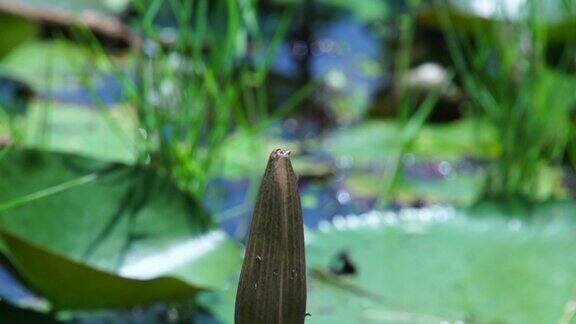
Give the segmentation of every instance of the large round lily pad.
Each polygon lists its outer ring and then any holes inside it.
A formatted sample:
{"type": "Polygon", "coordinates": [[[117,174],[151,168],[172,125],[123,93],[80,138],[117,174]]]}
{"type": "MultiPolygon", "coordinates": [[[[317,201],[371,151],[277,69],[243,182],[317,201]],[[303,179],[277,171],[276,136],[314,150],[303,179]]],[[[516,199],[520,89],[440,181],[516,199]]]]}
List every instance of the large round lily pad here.
{"type": "MultiPolygon", "coordinates": [[[[576,259],[574,255],[576,223],[573,218],[574,203],[537,205],[529,215],[522,215],[513,209],[485,208],[462,212],[449,208],[406,209],[399,212],[371,212],[366,214],[335,218],[332,222],[321,223],[318,230],[307,234],[308,291],[307,323],[451,323],[457,322],[522,324],[557,323],[565,314],[566,307],[573,303],[576,280],[576,259]]],[[[204,295],[202,300],[225,323],[232,323],[235,288],[233,284],[229,290],[221,293],[204,295]]]]}
{"type": "Polygon", "coordinates": [[[6,255],[32,287],[51,301],[57,309],[74,309],[129,306],[161,300],[188,297],[202,290],[217,288],[227,280],[240,263],[241,255],[239,248],[220,231],[212,228],[210,219],[199,205],[176,189],[169,181],[148,169],[96,161],[72,155],[50,153],[32,150],[14,151],[7,152],[0,162],[0,251],[6,255]]]}

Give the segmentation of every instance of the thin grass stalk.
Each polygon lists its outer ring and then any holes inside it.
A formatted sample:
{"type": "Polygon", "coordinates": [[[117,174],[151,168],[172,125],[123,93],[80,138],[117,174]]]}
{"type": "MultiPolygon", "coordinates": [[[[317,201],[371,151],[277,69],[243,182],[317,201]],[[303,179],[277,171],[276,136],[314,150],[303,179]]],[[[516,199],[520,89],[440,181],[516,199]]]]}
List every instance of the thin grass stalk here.
{"type": "Polygon", "coordinates": [[[448,10],[445,1],[436,1],[438,16],[443,27],[450,53],[466,89],[476,109],[492,123],[498,131],[501,148],[501,153],[496,163],[489,168],[489,185],[486,193],[491,196],[506,197],[521,196],[530,198],[535,196],[543,170],[555,166],[567,148],[569,133],[557,127],[571,128],[561,121],[568,119],[570,100],[563,102],[550,101],[554,87],[546,60],[548,37],[540,7],[541,1],[531,1],[527,3],[527,20],[518,22],[506,20],[490,24],[488,30],[478,27],[475,33],[476,45],[460,39],[447,14],[448,10]],[[493,57],[498,61],[489,61],[493,57]],[[564,135],[558,136],[558,131],[564,135]]]}
{"type": "MultiPolygon", "coordinates": [[[[377,199],[375,204],[377,208],[384,208],[388,206],[396,193],[402,182],[404,174],[404,161],[406,156],[411,150],[413,145],[426,121],[432,112],[441,95],[442,88],[428,93],[422,102],[418,106],[416,100],[412,100],[412,94],[408,91],[405,79],[411,64],[410,60],[414,35],[414,18],[409,14],[403,14],[400,20],[400,47],[396,55],[397,64],[395,73],[400,82],[396,94],[398,101],[398,112],[399,116],[398,131],[401,135],[398,150],[391,160],[387,179],[384,183],[382,193],[377,199]]],[[[452,75],[448,78],[451,82],[452,75]]]]}

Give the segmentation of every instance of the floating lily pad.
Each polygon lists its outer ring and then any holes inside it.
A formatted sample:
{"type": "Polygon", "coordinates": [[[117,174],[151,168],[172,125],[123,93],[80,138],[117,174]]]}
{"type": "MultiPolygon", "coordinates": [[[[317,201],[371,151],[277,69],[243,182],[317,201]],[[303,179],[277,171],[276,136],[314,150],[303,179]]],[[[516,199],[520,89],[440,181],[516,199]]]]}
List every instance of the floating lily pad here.
{"type": "MultiPolygon", "coordinates": [[[[498,208],[483,211],[482,217],[471,212],[459,212],[451,208],[435,207],[423,209],[406,209],[399,212],[372,212],[361,215],[337,218],[319,225],[319,231],[307,233],[308,293],[308,323],[436,323],[461,321],[465,322],[526,324],[555,323],[563,316],[566,305],[571,302],[576,281],[576,259],[574,253],[576,224],[573,218],[574,203],[538,205],[528,215],[510,213],[498,208]]],[[[225,323],[232,323],[235,287],[233,283],[230,290],[202,296],[202,301],[225,323]]]]}
{"type": "Polygon", "coordinates": [[[93,69],[104,60],[81,46],[62,40],[31,41],[23,44],[12,51],[0,62],[0,73],[23,81],[29,84],[36,90],[43,94],[65,89],[76,89],[82,84],[81,80],[88,75],[93,75],[93,69]]]}
{"type": "Polygon", "coordinates": [[[133,111],[124,106],[117,106],[103,111],[96,108],[36,101],[31,105],[27,119],[27,127],[25,139],[25,145],[29,147],[61,152],[78,154],[102,160],[129,163],[133,163],[137,155],[136,139],[137,133],[133,111]]]}
{"type": "Polygon", "coordinates": [[[3,157],[0,164],[0,174],[3,180],[0,184],[0,251],[7,256],[31,287],[50,300],[56,309],[80,309],[129,306],[161,300],[192,296],[199,291],[219,287],[240,264],[241,254],[236,244],[229,240],[222,231],[211,229],[209,218],[199,205],[180,192],[163,177],[145,169],[91,160],[77,156],[29,150],[25,151],[12,150],[3,157]]]}
{"type": "MultiPolygon", "coordinates": [[[[392,121],[373,120],[365,122],[355,126],[335,131],[318,144],[318,148],[323,149],[338,159],[349,160],[354,167],[378,166],[395,158],[402,144],[402,136],[396,123],[392,121]]],[[[428,159],[457,160],[463,157],[494,157],[499,151],[499,147],[496,141],[493,130],[484,123],[470,120],[465,120],[444,125],[424,125],[415,142],[412,152],[417,158],[428,159]]]]}
{"type": "Polygon", "coordinates": [[[53,10],[57,10],[65,12],[69,12],[80,13],[89,10],[105,14],[115,14],[119,13],[127,7],[129,0],[77,0],[73,1],[61,0],[23,0],[19,2],[23,5],[26,5],[30,7],[41,8],[45,8],[47,7],[53,10]]]}
{"type": "MultiPolygon", "coordinates": [[[[473,172],[461,173],[455,172],[451,175],[446,177],[439,177],[432,179],[405,178],[399,185],[398,191],[393,199],[399,202],[409,204],[418,201],[428,204],[445,203],[449,203],[459,205],[471,205],[481,196],[485,179],[483,172],[473,172]]],[[[354,198],[380,198],[389,178],[385,177],[375,177],[373,173],[362,172],[358,172],[350,175],[345,181],[346,187],[354,198]]]]}

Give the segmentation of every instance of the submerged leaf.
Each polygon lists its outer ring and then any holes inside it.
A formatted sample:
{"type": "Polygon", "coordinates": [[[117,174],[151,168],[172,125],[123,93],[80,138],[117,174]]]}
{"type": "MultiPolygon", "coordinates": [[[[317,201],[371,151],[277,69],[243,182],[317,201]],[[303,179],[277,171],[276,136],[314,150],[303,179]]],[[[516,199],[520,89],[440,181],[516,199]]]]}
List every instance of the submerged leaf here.
{"type": "Polygon", "coordinates": [[[272,151],[261,185],[252,221],[236,299],[235,321],[238,324],[281,323],[290,324],[303,323],[306,312],[306,272],[302,212],[297,186],[297,179],[290,162],[289,151],[277,150],[272,151]]]}

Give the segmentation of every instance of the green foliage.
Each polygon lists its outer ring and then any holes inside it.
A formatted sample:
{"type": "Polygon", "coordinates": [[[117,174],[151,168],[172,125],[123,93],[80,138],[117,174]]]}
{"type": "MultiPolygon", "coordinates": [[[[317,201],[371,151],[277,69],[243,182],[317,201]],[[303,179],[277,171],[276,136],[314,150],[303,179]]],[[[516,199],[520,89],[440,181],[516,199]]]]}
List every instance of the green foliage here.
{"type": "Polygon", "coordinates": [[[42,314],[37,313],[32,311],[20,309],[10,305],[0,300],[0,313],[2,317],[2,320],[12,324],[24,324],[35,323],[54,324],[60,323],[50,316],[42,314]]]}
{"type": "Polygon", "coordinates": [[[105,161],[129,163],[134,163],[137,158],[136,136],[138,135],[132,110],[124,105],[118,105],[102,111],[90,107],[73,104],[58,104],[41,100],[33,100],[30,104],[25,115],[15,120],[14,129],[10,129],[9,124],[0,122],[0,136],[11,136],[17,139],[16,146],[22,147],[77,154],[105,161]],[[110,128],[114,124],[118,125],[118,129],[110,128]]]}
{"type": "Polygon", "coordinates": [[[199,291],[219,287],[240,264],[240,252],[237,245],[227,239],[221,231],[211,229],[209,218],[198,204],[177,190],[166,179],[149,170],[74,156],[36,151],[22,151],[12,150],[4,154],[0,168],[3,180],[0,185],[0,252],[7,255],[23,278],[37,291],[50,300],[56,309],[79,309],[109,307],[122,307],[162,300],[192,296],[199,291]]]}
{"type": "Polygon", "coordinates": [[[160,300],[170,300],[179,299],[190,296],[199,291],[196,287],[191,287],[184,282],[175,278],[164,277],[148,280],[141,280],[124,278],[107,272],[98,270],[49,251],[0,230],[0,236],[9,252],[11,259],[30,285],[34,287],[51,301],[54,308],[58,310],[67,309],[86,309],[107,308],[145,304],[160,300]]]}
{"type": "MultiPolygon", "coordinates": [[[[440,9],[445,13],[449,15],[459,34],[474,35],[480,26],[492,29],[491,25],[495,22],[518,23],[522,24],[531,19],[533,13],[529,7],[533,6],[538,12],[541,27],[545,29],[548,36],[548,41],[558,43],[574,40],[572,31],[576,26],[576,8],[570,1],[558,0],[498,1],[489,1],[479,4],[474,0],[443,0],[446,6],[440,9]]],[[[442,23],[432,6],[424,6],[418,13],[419,21],[442,30],[442,23]]],[[[498,37],[497,33],[488,35],[498,37]]]]}
{"type": "MultiPolygon", "coordinates": [[[[398,119],[394,121],[367,121],[347,129],[333,131],[317,143],[282,140],[268,127],[295,108],[314,88],[309,84],[275,110],[270,107],[267,91],[269,68],[292,19],[290,10],[283,14],[269,42],[258,24],[257,1],[223,0],[138,0],[134,2],[138,18],[132,23],[142,37],[142,45],[124,57],[111,57],[91,34],[80,27],[72,30],[87,48],[60,40],[28,42],[10,53],[6,51],[35,32],[36,26],[18,18],[0,15],[0,21],[14,26],[0,43],[0,73],[26,81],[48,98],[54,89],[87,87],[99,110],[35,100],[27,115],[0,129],[1,134],[23,125],[17,144],[38,149],[23,151],[11,146],[0,149],[0,249],[29,286],[50,300],[55,309],[126,307],[158,301],[179,299],[222,287],[240,264],[240,248],[219,231],[197,203],[171,184],[168,177],[199,200],[204,198],[208,181],[217,175],[236,180],[258,175],[265,165],[259,158],[279,144],[296,152],[326,151],[338,161],[351,162],[351,169],[342,185],[356,198],[396,199],[401,202],[421,201],[470,205],[483,196],[542,200],[563,195],[563,175],[558,167],[569,155],[576,164],[574,113],[576,81],[571,74],[574,55],[573,20],[553,17],[537,9],[548,2],[531,0],[520,15],[470,18],[437,1],[436,23],[442,26],[460,81],[469,97],[471,118],[445,125],[425,125],[441,92],[433,92],[418,102],[406,86],[415,29],[412,12],[399,15],[400,45],[396,57],[398,119]],[[494,160],[485,172],[454,173],[442,180],[402,179],[407,161],[440,160],[452,163],[466,157],[494,160]],[[120,81],[128,100],[109,110],[95,90],[103,70],[120,81]],[[551,45],[564,40],[566,51],[558,58],[549,57],[551,45]],[[177,27],[160,27],[156,24],[167,13],[175,19],[177,27]],[[83,154],[84,158],[41,150],[83,154]]],[[[322,222],[319,231],[306,233],[310,280],[308,309],[313,323],[375,323],[464,321],[487,323],[550,323],[570,320],[576,269],[573,253],[575,225],[570,205],[530,206],[531,215],[481,206],[444,218],[427,209],[390,214],[338,217],[331,223],[322,222]],[[333,270],[344,251],[356,269],[355,275],[337,275],[333,270]]],[[[386,18],[388,5],[381,1],[318,0],[323,5],[345,8],[361,19],[372,22],[386,18]]],[[[235,283],[226,291],[203,295],[204,304],[226,322],[231,322],[235,283]]],[[[298,175],[330,174],[331,166],[297,156],[293,163],[298,175]]],[[[39,321],[34,314],[17,312],[0,302],[1,319],[39,321]]],[[[85,1],[71,3],[55,0],[57,8],[78,12],[92,5],[85,1]]],[[[109,13],[103,2],[95,2],[92,9],[109,13]]],[[[305,204],[318,205],[317,197],[309,196],[305,204]]]]}
{"type": "Polygon", "coordinates": [[[488,322],[525,323],[552,323],[560,318],[565,304],[571,297],[575,263],[571,261],[569,246],[575,244],[568,230],[561,231],[557,236],[552,237],[547,234],[547,225],[531,227],[517,231],[507,225],[503,218],[496,219],[487,216],[486,220],[473,220],[456,219],[445,224],[421,224],[417,222],[401,222],[399,226],[379,230],[363,229],[334,230],[317,236],[310,248],[310,263],[313,268],[326,269],[340,250],[346,250],[357,267],[358,275],[355,279],[317,280],[317,294],[311,296],[310,313],[319,313],[319,323],[334,321],[351,322],[359,318],[369,322],[397,322],[401,317],[416,323],[428,323],[440,319],[488,322]],[[348,299],[347,307],[334,306],[348,299]]]}
{"type": "Polygon", "coordinates": [[[0,42],[0,57],[3,57],[13,49],[22,43],[34,37],[37,33],[37,26],[33,23],[23,18],[4,13],[0,13],[0,25],[2,26],[3,36],[0,42]]]}
{"type": "Polygon", "coordinates": [[[266,166],[266,160],[262,157],[266,157],[269,152],[278,147],[282,147],[296,153],[300,148],[299,142],[282,140],[279,135],[269,131],[264,131],[253,134],[248,134],[245,132],[240,131],[232,134],[224,141],[222,154],[224,163],[223,162],[222,175],[227,179],[234,179],[236,180],[261,176],[262,171],[266,166]]]}
{"type": "MultiPolygon", "coordinates": [[[[384,21],[390,14],[390,4],[387,2],[382,0],[364,1],[329,0],[317,0],[318,3],[327,6],[327,7],[338,8],[351,13],[358,19],[363,22],[372,23],[376,23],[384,21]]],[[[273,0],[273,2],[280,4],[295,4],[300,3],[299,0],[273,0]]]]}
{"type": "MultiPolygon", "coordinates": [[[[399,213],[373,213],[336,219],[330,224],[321,224],[320,231],[307,233],[307,261],[309,268],[309,290],[307,310],[311,315],[307,323],[436,323],[461,320],[466,322],[523,324],[556,323],[563,315],[565,308],[573,299],[573,286],[576,281],[576,263],[573,257],[574,235],[573,203],[544,205],[534,208],[528,214],[508,212],[492,206],[479,211],[456,212],[441,208],[406,210],[399,213]],[[344,251],[355,269],[353,275],[338,275],[333,272],[343,260],[339,257],[344,251]]],[[[217,314],[224,323],[231,323],[234,288],[227,291],[202,296],[203,303],[217,314]]]]}
{"type": "MultiPolygon", "coordinates": [[[[539,9],[543,1],[528,1],[522,8],[523,18],[513,21],[505,16],[486,22],[475,24],[473,41],[460,37],[459,27],[451,17],[445,3],[437,0],[437,13],[444,30],[451,55],[463,84],[469,95],[472,112],[484,116],[497,132],[497,139],[502,148],[496,162],[489,168],[489,180],[486,187],[486,196],[509,197],[520,196],[535,200],[544,174],[551,168],[559,164],[568,150],[574,134],[573,114],[576,103],[574,92],[576,81],[566,73],[574,53],[574,39],[568,39],[565,53],[560,59],[555,71],[550,67],[547,58],[550,37],[543,11],[539,9]]],[[[569,5],[565,10],[574,10],[569,5]]]]}
{"type": "MultiPolygon", "coordinates": [[[[485,176],[483,172],[453,172],[444,178],[430,179],[406,178],[399,184],[394,197],[397,202],[404,204],[409,205],[415,202],[423,202],[427,204],[447,203],[459,206],[466,206],[473,205],[481,197],[483,186],[485,176]]],[[[380,195],[382,179],[374,177],[373,173],[366,171],[364,172],[354,172],[349,175],[344,184],[354,198],[374,198],[380,195]]],[[[382,177],[386,178],[393,175],[385,172],[382,177]]]]}
{"type": "MultiPolygon", "coordinates": [[[[253,133],[271,121],[288,112],[300,102],[311,90],[311,86],[306,86],[296,93],[273,113],[268,104],[266,85],[270,65],[291,19],[289,10],[283,15],[271,40],[267,45],[258,25],[255,3],[230,0],[210,2],[205,0],[191,1],[146,1],[134,1],[138,16],[134,24],[144,37],[143,44],[134,56],[135,81],[118,67],[116,71],[131,105],[137,109],[137,126],[142,136],[137,140],[140,162],[148,163],[168,171],[182,188],[199,198],[203,197],[209,178],[220,174],[223,162],[222,145],[234,126],[248,134],[253,133]],[[166,14],[172,15],[177,23],[173,39],[167,41],[156,24],[156,18],[166,14]]],[[[97,52],[103,52],[94,38],[93,49],[97,52]]],[[[84,32],[83,36],[92,37],[84,32]]]]}
{"type": "Polygon", "coordinates": [[[278,147],[282,147],[292,152],[292,163],[296,172],[300,176],[323,176],[331,173],[331,167],[329,163],[317,161],[310,157],[302,154],[303,150],[303,144],[297,141],[281,139],[280,133],[281,129],[274,128],[260,131],[253,133],[248,133],[244,131],[238,131],[229,135],[223,144],[222,152],[223,160],[222,175],[225,179],[238,180],[249,178],[259,178],[263,169],[266,167],[266,160],[262,161],[262,157],[264,157],[272,150],[278,147]]]}
{"type": "MultiPolygon", "coordinates": [[[[445,90],[443,85],[438,89],[431,89],[423,98],[417,94],[410,92],[407,86],[407,77],[411,62],[412,48],[415,30],[415,20],[412,12],[401,14],[399,18],[399,47],[396,53],[396,76],[399,80],[399,84],[395,90],[398,101],[397,108],[398,115],[397,117],[398,121],[396,131],[399,135],[399,144],[396,151],[392,155],[390,166],[391,170],[391,175],[385,183],[382,189],[382,194],[378,197],[377,206],[381,207],[390,202],[397,191],[403,179],[404,173],[406,155],[412,151],[415,144],[426,121],[432,112],[443,90],[445,90]]],[[[418,2],[408,2],[409,7],[413,9],[418,2]]],[[[450,83],[453,76],[449,76],[450,83]]]]}
{"type": "Polygon", "coordinates": [[[103,57],[94,55],[88,49],[76,44],[63,40],[35,40],[23,44],[11,52],[4,58],[0,62],[0,72],[4,75],[13,77],[26,83],[39,92],[48,94],[56,89],[75,89],[79,88],[87,74],[95,69],[99,63],[103,63],[103,57]]]}
{"type": "Polygon", "coordinates": [[[77,154],[105,161],[112,161],[128,163],[134,163],[137,157],[136,142],[137,131],[135,124],[135,119],[129,108],[120,105],[101,111],[93,108],[76,105],[48,103],[44,103],[40,101],[34,101],[30,106],[25,123],[25,129],[22,144],[27,147],[47,150],[57,152],[63,152],[77,154]],[[120,129],[111,129],[112,122],[119,125],[120,129]]]}
{"type": "MultiPolygon", "coordinates": [[[[412,145],[411,153],[420,159],[457,161],[465,157],[486,158],[494,157],[500,149],[494,134],[495,130],[485,123],[478,120],[467,119],[448,124],[430,125],[425,125],[419,130],[419,134],[412,145]],[[481,134],[481,138],[476,135],[481,134]]],[[[366,167],[377,165],[383,161],[389,161],[395,152],[399,150],[402,144],[402,134],[397,131],[399,126],[393,121],[378,121],[374,120],[365,122],[348,129],[335,131],[327,136],[323,141],[318,144],[318,148],[323,148],[337,159],[352,157],[353,167],[366,167]]]]}

